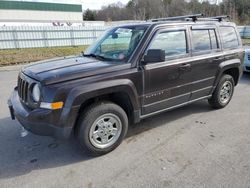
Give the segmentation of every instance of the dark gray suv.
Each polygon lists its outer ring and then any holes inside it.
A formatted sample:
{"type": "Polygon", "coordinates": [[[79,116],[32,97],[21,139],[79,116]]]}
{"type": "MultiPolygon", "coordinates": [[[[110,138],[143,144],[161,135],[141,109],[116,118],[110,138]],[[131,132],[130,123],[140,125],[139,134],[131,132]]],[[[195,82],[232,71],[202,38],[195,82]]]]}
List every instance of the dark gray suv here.
{"type": "Polygon", "coordinates": [[[82,55],[49,60],[26,66],[19,73],[17,85],[14,90],[9,101],[9,106],[12,118],[16,117],[25,129],[39,135],[45,135],[60,138],[68,138],[73,132],[82,147],[94,154],[104,154],[113,150],[121,143],[126,134],[129,125],[162,112],[186,105],[198,100],[207,99],[211,106],[218,109],[226,106],[232,98],[234,90],[242,74],[244,52],[242,48],[241,40],[235,24],[228,21],[224,21],[224,17],[200,18],[201,15],[192,15],[171,18],[157,19],[138,24],[120,26],[112,28],[106,32],[92,45],[82,55]]]}

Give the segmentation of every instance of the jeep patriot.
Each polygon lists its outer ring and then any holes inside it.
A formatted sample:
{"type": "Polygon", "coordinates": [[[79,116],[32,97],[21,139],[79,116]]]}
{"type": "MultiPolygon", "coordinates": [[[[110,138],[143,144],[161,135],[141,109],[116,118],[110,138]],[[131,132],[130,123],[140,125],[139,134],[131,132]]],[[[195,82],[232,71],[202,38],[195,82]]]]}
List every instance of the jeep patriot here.
{"type": "Polygon", "coordinates": [[[17,84],[8,102],[12,119],[17,119],[26,130],[36,134],[50,136],[58,138],[67,138],[73,133],[83,148],[91,154],[100,155],[110,152],[120,144],[125,136],[129,125],[162,112],[186,105],[198,100],[207,99],[209,104],[216,110],[227,106],[233,96],[234,88],[237,84],[242,74],[244,53],[240,37],[235,24],[229,21],[224,17],[201,18],[201,14],[177,17],[156,19],[140,23],[115,27],[108,30],[81,55],[48,60],[25,66],[19,73],[17,84]]]}

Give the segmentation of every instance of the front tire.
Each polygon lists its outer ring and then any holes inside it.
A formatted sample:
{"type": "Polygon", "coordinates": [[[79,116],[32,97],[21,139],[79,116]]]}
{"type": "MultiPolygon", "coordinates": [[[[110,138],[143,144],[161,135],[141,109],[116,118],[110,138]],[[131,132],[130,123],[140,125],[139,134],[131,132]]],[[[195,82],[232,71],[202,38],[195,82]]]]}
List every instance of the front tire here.
{"type": "Polygon", "coordinates": [[[216,109],[220,109],[223,108],[228,105],[228,104],[231,100],[234,92],[234,88],[235,84],[233,77],[230,75],[226,74],[222,76],[212,96],[208,101],[211,106],[216,109]]]}
{"type": "Polygon", "coordinates": [[[128,126],[128,118],[124,110],[119,106],[113,103],[109,102],[100,102],[92,105],[80,115],[78,122],[78,127],[76,135],[79,142],[82,147],[87,150],[90,154],[95,155],[102,155],[107,153],[113,150],[118,146],[119,146],[125,136],[127,132],[128,126]]]}

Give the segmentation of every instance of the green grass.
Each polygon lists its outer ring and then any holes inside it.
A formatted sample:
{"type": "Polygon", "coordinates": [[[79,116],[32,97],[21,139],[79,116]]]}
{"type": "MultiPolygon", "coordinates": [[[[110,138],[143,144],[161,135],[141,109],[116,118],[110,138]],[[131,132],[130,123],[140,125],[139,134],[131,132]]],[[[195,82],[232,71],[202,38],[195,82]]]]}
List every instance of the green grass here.
{"type": "Polygon", "coordinates": [[[60,57],[66,56],[79,54],[87,48],[87,46],[78,46],[76,47],[62,47],[42,48],[36,48],[18,49],[4,50],[0,50],[0,66],[4,66],[11,65],[28,63],[51,58],[60,57]]]}
{"type": "Polygon", "coordinates": [[[246,39],[242,39],[242,42],[245,43],[250,43],[250,38],[246,39]]]}

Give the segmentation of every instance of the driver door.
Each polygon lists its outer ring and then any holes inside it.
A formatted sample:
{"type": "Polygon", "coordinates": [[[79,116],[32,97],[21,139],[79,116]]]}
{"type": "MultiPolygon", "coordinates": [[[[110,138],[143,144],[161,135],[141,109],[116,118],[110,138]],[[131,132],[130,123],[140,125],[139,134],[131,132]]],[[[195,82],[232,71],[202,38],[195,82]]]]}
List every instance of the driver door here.
{"type": "Polygon", "coordinates": [[[190,98],[191,94],[192,78],[192,68],[190,63],[189,42],[188,32],[186,28],[182,27],[183,28],[178,28],[159,30],[156,32],[145,53],[146,55],[148,49],[160,49],[165,50],[165,58],[166,58],[164,62],[157,62],[144,64],[142,67],[143,71],[144,83],[144,94],[142,98],[142,116],[145,116],[160,112],[171,108],[179,106],[188,102],[190,98]]]}

